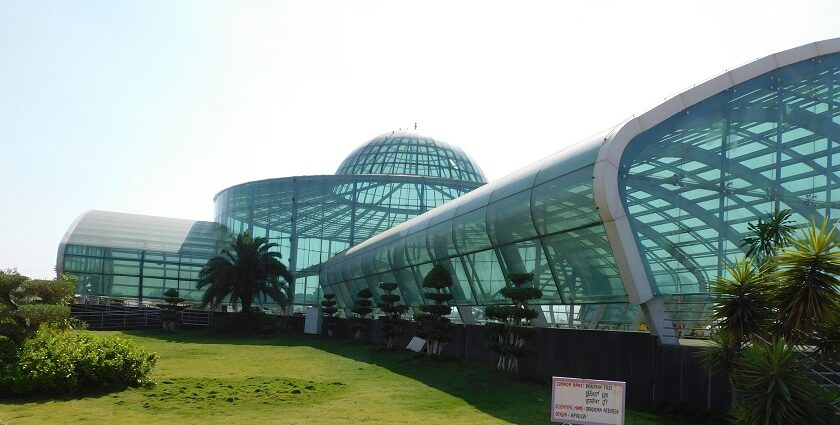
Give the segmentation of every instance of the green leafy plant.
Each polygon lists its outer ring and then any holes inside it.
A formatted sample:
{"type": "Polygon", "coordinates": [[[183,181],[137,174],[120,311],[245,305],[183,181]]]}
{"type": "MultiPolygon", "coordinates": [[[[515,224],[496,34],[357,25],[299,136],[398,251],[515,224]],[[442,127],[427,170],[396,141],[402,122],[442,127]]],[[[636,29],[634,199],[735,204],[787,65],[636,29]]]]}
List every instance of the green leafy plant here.
{"type": "Polygon", "coordinates": [[[385,349],[392,350],[396,348],[397,341],[403,334],[403,322],[400,316],[408,311],[408,306],[397,304],[402,298],[392,292],[398,288],[397,283],[383,282],[379,282],[379,288],[385,292],[380,298],[382,302],[378,305],[384,314],[381,318],[382,322],[382,335],[385,341],[385,349]]]}
{"type": "Polygon", "coordinates": [[[821,329],[822,324],[831,323],[840,323],[840,281],[837,277],[840,273],[840,247],[834,227],[829,228],[826,219],[820,228],[813,223],[801,238],[792,241],[791,247],[780,252],[773,261],[778,269],[775,274],[777,285],[773,288],[772,295],[778,310],[778,316],[781,327],[781,334],[794,344],[810,344],[821,329]]]}
{"type": "Polygon", "coordinates": [[[714,283],[711,291],[714,298],[711,319],[718,323],[726,338],[730,338],[726,345],[740,348],[745,340],[755,335],[767,336],[767,330],[773,319],[773,313],[767,278],[767,266],[761,265],[757,268],[753,266],[753,261],[745,259],[741,261],[736,260],[734,265],[726,267],[728,277],[719,277],[714,283]]]}
{"type": "Polygon", "coordinates": [[[711,345],[701,353],[708,367],[726,374],[732,387],[733,401],[732,423],[760,424],[805,423],[806,417],[811,424],[836,423],[840,409],[837,396],[827,392],[814,382],[811,369],[819,361],[836,359],[840,351],[840,247],[835,230],[825,220],[820,228],[814,223],[798,238],[791,237],[786,213],[749,227],[756,233],[744,241],[759,241],[748,254],[759,253],[763,258],[758,262],[746,259],[726,268],[730,276],[716,281],[712,289],[715,300],[711,316],[720,328],[712,334],[711,345]],[[815,355],[807,351],[795,350],[796,345],[816,348],[815,355]]]}
{"type": "Polygon", "coordinates": [[[354,306],[350,311],[355,314],[355,317],[351,319],[352,323],[354,339],[359,342],[364,342],[366,334],[370,324],[370,320],[367,316],[373,312],[371,299],[373,295],[371,289],[365,288],[358,291],[354,306]]]}
{"type": "Polygon", "coordinates": [[[18,313],[25,321],[28,327],[32,329],[37,329],[43,324],[51,324],[65,328],[69,328],[70,307],[66,305],[40,304],[24,304],[19,307],[18,313]]]}
{"type": "Polygon", "coordinates": [[[445,303],[453,299],[452,293],[447,292],[453,283],[449,273],[442,265],[435,265],[424,278],[422,286],[434,292],[424,292],[424,298],[435,303],[422,305],[418,308],[424,313],[415,315],[415,319],[420,323],[417,335],[427,341],[426,352],[429,356],[439,357],[444,347],[450,340],[451,322],[447,316],[451,313],[451,307],[445,303]]]}
{"type": "Polygon", "coordinates": [[[141,348],[131,341],[116,337],[101,337],[93,334],[59,330],[44,326],[37,333],[34,338],[27,340],[20,351],[17,362],[7,367],[0,383],[0,394],[67,393],[107,384],[141,385],[149,381],[149,376],[157,361],[157,356],[141,348]]]}
{"type": "Polygon", "coordinates": [[[324,317],[324,331],[329,337],[333,336],[335,325],[335,314],[339,311],[336,306],[337,302],[335,299],[336,295],[332,293],[325,293],[323,296],[324,300],[321,301],[322,310],[324,317]]]}
{"type": "Polygon", "coordinates": [[[202,307],[212,306],[213,309],[227,300],[231,300],[234,305],[241,303],[243,313],[250,313],[253,299],[260,294],[266,294],[282,308],[286,307],[291,299],[290,288],[295,280],[281,260],[281,254],[272,250],[278,244],[269,242],[266,238],[254,238],[245,232],[236,237],[230,245],[222,251],[221,255],[211,258],[200,272],[197,288],[206,290],[202,298],[202,307]]]}
{"type": "Polygon", "coordinates": [[[748,223],[748,236],[742,239],[741,247],[747,248],[746,256],[755,259],[757,264],[763,262],[768,258],[778,249],[786,246],[794,232],[795,228],[792,223],[790,210],[785,209],[767,215],[766,220],[762,217],[755,223],[748,223]]]}
{"type": "Polygon", "coordinates": [[[768,343],[757,342],[750,345],[738,360],[735,372],[740,405],[746,410],[749,424],[779,425],[798,424],[824,425],[837,424],[840,417],[835,409],[840,408],[840,398],[837,393],[826,391],[809,377],[810,361],[795,351],[792,345],[780,338],[768,343]]]}
{"type": "Polygon", "coordinates": [[[158,307],[162,309],[161,315],[162,329],[165,331],[174,331],[180,322],[181,312],[186,307],[186,305],[178,305],[186,300],[180,297],[178,291],[173,288],[169,288],[163,293],[166,304],[158,304],[158,307]]]}
{"type": "Polygon", "coordinates": [[[537,312],[527,307],[527,302],[542,297],[542,291],[536,288],[525,286],[533,281],[534,273],[510,273],[507,278],[513,285],[503,288],[500,292],[504,297],[509,299],[514,303],[510,305],[498,305],[488,306],[485,310],[485,316],[496,322],[487,324],[497,335],[486,344],[499,354],[497,369],[508,372],[517,372],[519,367],[519,359],[527,354],[526,342],[532,335],[531,320],[537,317],[537,312]]]}
{"type": "Polygon", "coordinates": [[[64,275],[61,280],[28,280],[20,285],[18,297],[25,302],[29,303],[48,304],[67,304],[72,302],[76,288],[77,277],[69,275],[64,275]]]}
{"type": "Polygon", "coordinates": [[[31,336],[43,324],[49,324],[66,328],[77,326],[81,322],[70,318],[70,310],[66,303],[72,301],[77,279],[75,276],[64,275],[58,280],[30,280],[13,270],[0,271],[0,335],[4,335],[21,344],[25,338],[31,336]]]}

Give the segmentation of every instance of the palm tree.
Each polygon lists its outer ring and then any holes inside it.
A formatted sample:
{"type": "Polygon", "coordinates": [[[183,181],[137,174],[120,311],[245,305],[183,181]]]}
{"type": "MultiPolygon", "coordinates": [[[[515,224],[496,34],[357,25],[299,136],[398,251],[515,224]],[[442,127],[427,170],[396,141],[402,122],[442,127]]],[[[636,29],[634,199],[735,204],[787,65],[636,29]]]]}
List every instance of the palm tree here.
{"type": "Polygon", "coordinates": [[[750,235],[742,239],[741,247],[749,247],[745,256],[757,259],[759,264],[771,256],[777,249],[786,246],[794,230],[794,226],[791,225],[791,211],[786,209],[768,214],[766,221],[761,218],[755,223],[749,223],[748,227],[750,235]]]}
{"type": "Polygon", "coordinates": [[[838,415],[836,410],[840,405],[840,394],[824,390],[810,376],[811,361],[795,352],[794,347],[783,339],[775,339],[769,342],[755,342],[746,349],[738,360],[734,373],[739,396],[739,403],[744,408],[749,424],[779,425],[798,424],[821,425],[837,424],[838,415]]]}
{"type": "Polygon", "coordinates": [[[766,279],[768,266],[762,265],[754,268],[752,260],[745,259],[741,261],[737,260],[731,267],[727,267],[729,277],[719,277],[715,282],[712,289],[715,300],[712,310],[711,319],[716,322],[729,340],[728,345],[739,349],[744,342],[753,336],[763,334],[771,320],[773,313],[768,293],[769,288],[766,279]]]}
{"type": "Polygon", "coordinates": [[[235,304],[241,302],[243,312],[250,312],[253,299],[260,294],[266,294],[282,307],[286,307],[289,302],[291,286],[294,282],[294,278],[280,259],[282,258],[280,253],[271,251],[277,244],[268,242],[266,238],[254,238],[246,233],[241,233],[220,255],[210,259],[199,274],[198,289],[208,287],[202,298],[202,308],[210,305],[214,308],[226,300],[230,300],[235,304]]]}
{"type": "Polygon", "coordinates": [[[779,283],[773,288],[782,334],[793,343],[809,343],[822,328],[824,324],[840,323],[840,275],[840,244],[834,227],[829,228],[827,219],[820,228],[814,224],[806,230],[802,238],[794,240],[791,247],[776,255],[774,261],[778,270],[775,275],[779,283]]]}

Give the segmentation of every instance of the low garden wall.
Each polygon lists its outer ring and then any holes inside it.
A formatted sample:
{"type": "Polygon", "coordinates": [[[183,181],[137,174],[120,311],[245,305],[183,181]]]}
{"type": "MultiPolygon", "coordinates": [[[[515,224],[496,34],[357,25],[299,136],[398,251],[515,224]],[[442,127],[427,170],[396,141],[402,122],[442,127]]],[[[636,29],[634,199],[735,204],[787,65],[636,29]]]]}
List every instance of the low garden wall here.
{"type": "MultiPolygon", "coordinates": [[[[709,374],[697,358],[698,347],[661,345],[654,335],[637,332],[540,328],[529,342],[530,354],[520,361],[520,374],[539,380],[548,380],[553,376],[560,376],[621,381],[627,382],[627,406],[645,408],[661,404],[704,410],[725,411],[730,403],[729,387],[725,377],[709,374]]],[[[454,325],[452,331],[452,341],[445,347],[443,355],[469,361],[477,361],[495,366],[498,359],[497,354],[483,345],[490,336],[486,327],[479,325],[454,325]]],[[[334,338],[352,338],[350,321],[337,319],[334,338]]],[[[368,342],[382,344],[381,321],[374,320],[366,337],[368,342]]],[[[303,333],[304,317],[283,316],[287,329],[303,333]]],[[[405,346],[416,332],[416,323],[407,323],[401,345],[405,346]]]]}

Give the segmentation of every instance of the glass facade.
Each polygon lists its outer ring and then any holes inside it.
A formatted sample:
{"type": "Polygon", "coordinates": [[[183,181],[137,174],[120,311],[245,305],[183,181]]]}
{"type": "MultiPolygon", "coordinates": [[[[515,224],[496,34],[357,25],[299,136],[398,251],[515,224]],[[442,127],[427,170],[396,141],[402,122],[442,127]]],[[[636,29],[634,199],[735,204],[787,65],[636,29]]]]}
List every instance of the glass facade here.
{"type": "Polygon", "coordinates": [[[455,280],[453,305],[478,307],[503,301],[498,291],[506,285],[504,277],[509,272],[533,272],[545,296],[539,302],[547,321],[560,324],[631,329],[654,327],[659,335],[701,332],[708,314],[710,282],[723,274],[725,265],[744,252],[739,246],[749,223],[780,209],[791,209],[796,223],[840,219],[840,145],[840,40],[829,40],[768,56],[692,88],[617,127],[409,221],[345,251],[324,264],[320,283],[329,291],[337,293],[342,306],[351,306],[354,293],[362,288],[375,289],[379,281],[399,282],[402,297],[411,305],[422,305],[420,281],[433,264],[444,264],[455,280]]]}
{"type": "Polygon", "coordinates": [[[279,245],[279,250],[296,279],[294,304],[315,305],[321,300],[319,280],[320,265],[333,255],[422,213],[458,197],[480,186],[480,183],[430,177],[377,175],[328,175],[282,178],[246,183],[222,191],[215,198],[215,220],[226,226],[234,233],[246,232],[263,237],[279,245]]]}
{"type": "Polygon", "coordinates": [[[67,232],[59,247],[57,271],[78,276],[77,294],[96,295],[138,299],[161,298],[164,291],[169,288],[175,288],[183,298],[195,302],[200,301],[202,293],[194,288],[198,274],[205,263],[219,252],[226,232],[217,223],[99,211],[89,211],[82,214],[67,232]]]}
{"type": "Polygon", "coordinates": [[[476,164],[459,148],[437,140],[407,131],[396,131],[381,135],[360,146],[345,159],[336,171],[337,175],[379,174],[392,175],[413,175],[444,178],[476,183],[485,183],[486,179],[476,164]]]}
{"type": "Polygon", "coordinates": [[[795,223],[822,222],[824,217],[836,222],[840,215],[840,53],[813,58],[773,70],[727,89],[684,110],[632,139],[620,160],[619,188],[655,295],[707,294],[709,283],[722,274],[722,266],[744,253],[739,246],[749,223],[780,209],[791,209],[795,223]]]}
{"type": "Polygon", "coordinates": [[[499,292],[506,284],[505,276],[512,272],[531,272],[545,296],[537,302],[547,305],[562,305],[627,302],[627,297],[593,198],[592,175],[598,150],[604,138],[603,134],[498,181],[489,184],[347,250],[325,264],[321,282],[326,291],[335,292],[341,306],[350,306],[357,290],[369,288],[378,295],[377,284],[382,281],[399,283],[401,299],[414,306],[422,304],[422,279],[435,263],[447,268],[454,280],[452,305],[479,306],[506,302],[499,292]]]}
{"type": "Polygon", "coordinates": [[[744,252],[739,246],[749,224],[773,211],[790,208],[797,223],[840,219],[840,43],[840,39],[815,43],[763,58],[697,85],[643,114],[486,186],[482,172],[459,148],[410,132],[391,132],[373,139],[352,152],[333,176],[290,177],[246,183],[223,190],[215,197],[215,222],[136,221],[118,224],[109,213],[88,213],[68,231],[59,253],[60,269],[80,275],[101,293],[152,296],[172,282],[182,287],[194,279],[201,264],[220,247],[212,235],[221,224],[234,233],[248,232],[276,243],[296,277],[295,304],[317,305],[323,290],[337,294],[339,307],[350,307],[358,290],[369,287],[378,298],[378,282],[398,282],[397,293],[409,307],[423,304],[421,280],[436,263],[448,268],[454,281],[452,303],[466,315],[481,318],[483,306],[507,301],[499,295],[510,272],[531,272],[545,296],[537,301],[547,322],[571,326],[644,329],[650,326],[665,340],[665,331],[701,330],[707,314],[710,282],[722,275],[725,265],[744,252]]]}

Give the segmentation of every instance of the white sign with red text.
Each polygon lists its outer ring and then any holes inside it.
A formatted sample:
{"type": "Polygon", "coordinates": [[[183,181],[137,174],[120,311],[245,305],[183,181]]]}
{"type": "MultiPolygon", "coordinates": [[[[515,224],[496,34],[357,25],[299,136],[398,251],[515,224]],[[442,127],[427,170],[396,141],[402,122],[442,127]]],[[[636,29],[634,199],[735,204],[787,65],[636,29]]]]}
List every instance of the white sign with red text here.
{"type": "Polygon", "coordinates": [[[552,377],[552,411],[551,418],[552,422],[561,422],[579,425],[624,425],[625,413],[625,398],[626,382],[559,377],[552,377]]]}

